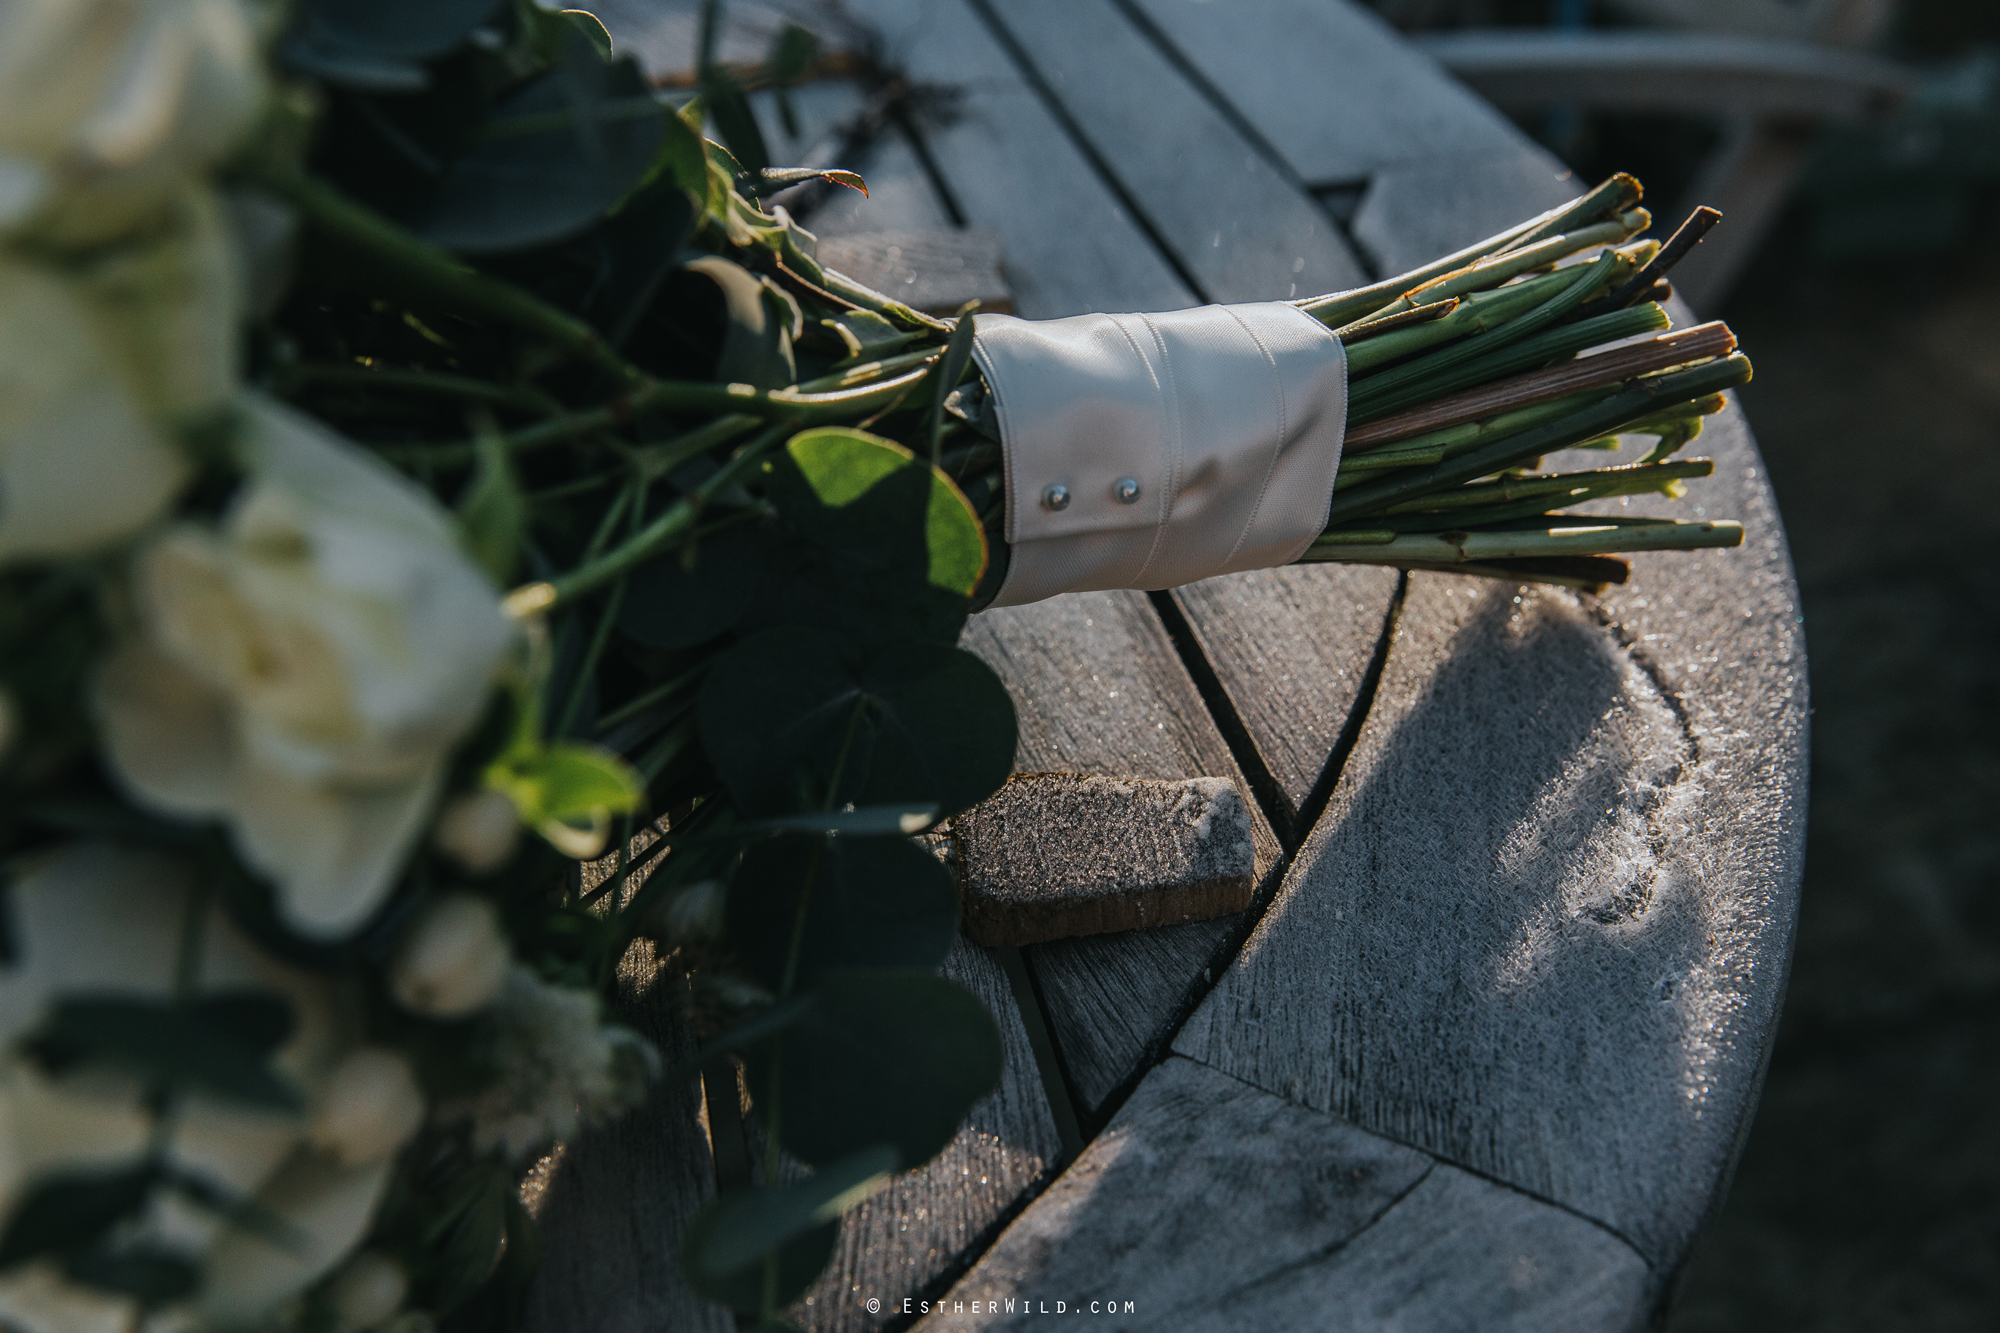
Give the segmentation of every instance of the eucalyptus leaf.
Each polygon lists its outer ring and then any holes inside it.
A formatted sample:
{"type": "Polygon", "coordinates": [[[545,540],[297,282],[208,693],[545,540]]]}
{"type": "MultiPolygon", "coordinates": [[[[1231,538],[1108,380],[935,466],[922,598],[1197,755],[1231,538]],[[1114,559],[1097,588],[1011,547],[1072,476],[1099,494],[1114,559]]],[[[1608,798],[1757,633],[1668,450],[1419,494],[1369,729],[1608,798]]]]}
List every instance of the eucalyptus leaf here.
{"type": "Polygon", "coordinates": [[[819,53],[819,41],[815,34],[796,23],[787,23],[774,38],[767,61],[768,75],[773,82],[781,84],[797,83],[806,76],[819,53]]]}
{"type": "Polygon", "coordinates": [[[440,1309],[448,1310],[464,1302],[489,1278],[499,1258],[507,1224],[510,1181],[502,1171],[489,1171],[484,1174],[475,1193],[457,1217],[439,1259],[437,1302],[440,1309]]]}
{"type": "Polygon", "coordinates": [[[446,167],[429,198],[415,207],[407,221],[412,229],[435,243],[468,253],[487,254],[519,249],[578,233],[607,213],[646,176],[660,148],[670,110],[658,104],[635,60],[604,60],[583,33],[571,31],[560,64],[498,102],[483,137],[446,167]]]}
{"type": "Polygon", "coordinates": [[[588,39],[602,58],[609,59],[613,53],[613,40],[601,20],[594,14],[586,10],[570,8],[559,11],[562,18],[571,24],[588,39]]]}
{"type": "MultiPolygon", "coordinates": [[[[705,1207],[690,1221],[682,1246],[682,1271],[692,1288],[703,1297],[744,1314],[755,1314],[762,1309],[766,1283],[762,1262],[747,1269],[723,1275],[708,1274],[696,1269],[687,1256],[705,1240],[705,1227],[725,1201],[718,1198],[705,1207]]],[[[836,1219],[816,1226],[777,1247],[774,1297],[780,1306],[788,1305],[808,1289],[828,1265],[838,1238],[839,1224],[836,1219]]]]}
{"type": "Polygon", "coordinates": [[[722,1195],[706,1206],[689,1227],[682,1251],[684,1268],[700,1287],[722,1285],[749,1275],[761,1278],[763,1260],[793,1241],[837,1219],[847,1210],[883,1188],[899,1164],[894,1150],[884,1144],[857,1151],[803,1179],[773,1188],[738,1190],[722,1195]]]}
{"type": "Polygon", "coordinates": [[[983,1004],[964,988],[936,975],[898,970],[823,973],[809,989],[816,1001],[786,1033],[747,1052],[751,1096],[767,1095],[774,1059],[780,1066],[782,1142],[786,1150],[809,1164],[826,1166],[866,1147],[887,1143],[895,1148],[905,1168],[925,1163],[951,1141],[969,1109],[998,1083],[1002,1054],[998,1030],[983,1004]]]}
{"type": "Polygon", "coordinates": [[[290,1032],[290,1005],[279,996],[238,992],[224,1005],[206,1010],[119,995],[67,995],[57,1001],[40,1027],[24,1041],[24,1048],[46,1069],[55,1074],[80,1065],[103,1063],[125,1068],[160,1083],[193,1086],[229,1100],[273,1109],[296,1110],[304,1104],[296,1088],[269,1064],[272,1032],[290,1032]]]}
{"type": "Polygon", "coordinates": [[[495,15],[498,0],[428,0],[414,5],[407,0],[305,0],[295,9],[296,22],[276,48],[281,61],[293,70],[345,86],[376,91],[408,91],[426,86],[425,62],[463,45],[473,30],[495,15]]]}
{"type": "Polygon", "coordinates": [[[851,428],[827,427],[804,431],[789,441],[784,454],[766,465],[767,494],[784,519],[785,541],[774,547],[770,580],[756,613],[763,624],[820,624],[875,639],[912,637],[952,644],[960,632],[988,553],[984,531],[965,496],[949,478],[899,445],[851,428]]]}
{"type": "Polygon", "coordinates": [[[798,320],[797,306],[765,280],[718,256],[705,256],[687,263],[685,271],[713,283],[722,296],[725,319],[718,358],[709,377],[724,383],[743,383],[759,389],[778,389],[794,383],[797,377],[792,342],[798,320]]]}
{"type": "Polygon", "coordinates": [[[132,1297],[146,1305],[160,1305],[189,1295],[199,1283],[199,1268],[190,1257],[158,1245],[102,1243],[68,1254],[62,1267],[66,1276],[79,1284],[132,1297]]]}
{"type": "Polygon", "coordinates": [[[641,644],[667,651],[698,645],[735,626],[749,610],[763,575],[764,547],[755,529],[735,526],[690,547],[691,561],[677,551],[640,567],[628,576],[625,597],[619,607],[619,629],[641,644]]]}
{"type": "Polygon", "coordinates": [[[727,909],[727,933],[741,964],[774,994],[785,986],[802,901],[806,912],[796,958],[796,981],[805,986],[826,970],[857,967],[933,969],[943,962],[958,928],[958,893],[950,875],[935,857],[905,838],[787,835],[751,847],[731,880],[727,909]]]}
{"type": "Polygon", "coordinates": [[[968,807],[997,790],[1012,768],[1016,741],[1015,715],[1003,684],[979,658],[956,648],[919,642],[877,643],[866,650],[839,633],[805,628],[777,628],[749,637],[721,657],[704,682],[697,713],[706,752],[741,809],[751,816],[789,814],[814,805],[934,805],[948,814],[968,807]]]}
{"type": "Polygon", "coordinates": [[[108,1229],[143,1209],[157,1176],[148,1165],[100,1172],[71,1171],[46,1177],[30,1187],[13,1207],[0,1243],[0,1272],[45,1253],[61,1253],[85,1247],[108,1229]]]}
{"type": "Polygon", "coordinates": [[[743,171],[754,176],[771,164],[771,157],[760,127],[743,88],[731,74],[720,65],[709,65],[700,71],[700,85],[703,99],[718,133],[743,171]]]}

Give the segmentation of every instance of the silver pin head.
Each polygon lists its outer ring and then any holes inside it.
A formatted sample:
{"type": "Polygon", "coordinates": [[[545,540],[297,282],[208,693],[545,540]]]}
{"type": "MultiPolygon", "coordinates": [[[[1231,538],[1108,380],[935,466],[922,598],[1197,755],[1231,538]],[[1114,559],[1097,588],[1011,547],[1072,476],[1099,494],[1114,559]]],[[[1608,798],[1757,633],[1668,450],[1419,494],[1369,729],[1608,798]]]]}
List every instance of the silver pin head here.
{"type": "Polygon", "coordinates": [[[1070,506],[1071,494],[1067,487],[1057,482],[1046,487],[1042,496],[1043,507],[1052,512],[1059,512],[1070,506]]]}
{"type": "Polygon", "coordinates": [[[1137,479],[1129,477],[1119,479],[1114,485],[1113,492],[1115,497],[1120,503],[1129,505],[1137,502],[1141,495],[1141,485],[1137,479]]]}

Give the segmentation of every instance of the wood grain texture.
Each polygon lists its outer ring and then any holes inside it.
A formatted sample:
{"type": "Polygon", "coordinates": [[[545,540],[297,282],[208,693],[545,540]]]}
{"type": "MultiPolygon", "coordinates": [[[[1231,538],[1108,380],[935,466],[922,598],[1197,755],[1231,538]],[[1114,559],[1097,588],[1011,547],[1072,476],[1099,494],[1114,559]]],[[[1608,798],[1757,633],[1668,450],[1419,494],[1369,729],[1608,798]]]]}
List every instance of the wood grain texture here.
{"type": "Polygon", "coordinates": [[[1741,516],[1753,536],[1740,551],[1637,557],[1632,582],[1595,607],[1566,594],[1417,573],[1373,710],[1327,812],[1237,963],[1182,1031],[1174,1049],[1246,1080],[1574,1209],[1625,1236],[1663,1273],[1674,1270],[1720,1195],[1755,1099],[1782,992],[1795,916],[1805,793],[1805,678],[1795,589],[1771,497],[1740,416],[1731,408],[1702,437],[1719,470],[1691,496],[1695,516],[1741,516]]]}
{"type": "Polygon", "coordinates": [[[923,1168],[901,1174],[882,1192],[843,1217],[837,1252],[826,1273],[791,1311],[791,1318],[814,1333],[842,1333],[875,1328],[891,1317],[891,1310],[976,1254],[1019,1200],[1055,1170],[1061,1152],[1058,1134],[1011,989],[999,966],[986,951],[960,939],[944,965],[944,974],[978,995],[1000,1027],[1004,1056],[1001,1085],[975,1106],[951,1144],[923,1168]],[[882,1302],[882,1309],[871,1316],[865,1303],[872,1297],[882,1302]]]}
{"type": "MultiPolygon", "coordinates": [[[[1016,762],[1018,771],[1058,770],[1144,778],[1227,777],[1246,793],[1248,787],[1145,597],[1132,591],[1074,594],[1030,606],[992,610],[972,619],[962,643],[994,667],[1015,700],[1021,730],[1016,762]]],[[[1047,1004],[1047,1019],[1081,1109],[1092,1114],[1156,1046],[1182,1014],[1217,948],[1233,936],[1234,917],[1215,921],[1031,946],[1023,951],[1047,1004]]],[[[1276,837],[1253,804],[1256,880],[1261,883],[1280,855],[1276,837]]]]}
{"type": "Polygon", "coordinates": [[[1385,617],[1399,579],[1395,570],[1332,565],[1254,571],[1211,579],[1175,590],[1174,597],[1249,736],[1275,782],[1281,813],[1288,822],[1302,810],[1359,698],[1362,682],[1385,628],[1385,617]]]}
{"type": "Polygon", "coordinates": [[[1233,106],[1303,179],[1312,184],[1359,183],[1389,167],[1407,163],[1491,161],[1520,175],[1538,169],[1552,177],[1563,169],[1489,106],[1458,85],[1364,5],[1336,0],[1245,0],[1222,5],[1206,0],[1131,0],[1188,63],[1233,106]]]}
{"type": "Polygon", "coordinates": [[[847,11],[880,30],[889,60],[913,80],[952,89],[944,111],[923,125],[924,143],[965,223],[992,227],[1001,234],[1016,313],[1029,318],[1051,318],[1092,311],[1173,310],[1199,303],[1100,178],[965,0],[846,0],[847,11]]]}
{"type": "Polygon", "coordinates": [[[1010,0],[990,7],[1054,97],[1210,302],[1278,301],[1361,285],[1367,279],[1329,217],[1185,78],[1170,59],[1109,0],[1010,0]]]}
{"type": "MultiPolygon", "coordinates": [[[[628,1333],[643,1329],[669,1328],[726,1333],[734,1327],[728,1313],[698,1297],[680,1278],[677,1249],[688,1218],[716,1191],[709,1145],[703,1128],[699,1079],[692,1077],[658,1087],[643,1107],[558,1148],[534,1171],[529,1184],[544,1249],[541,1268],[527,1294],[523,1326],[532,1333],[628,1333]]],[[[621,965],[618,1018],[656,1044],[666,1065],[689,1058],[697,1047],[691,1033],[675,1014],[675,981],[656,972],[649,944],[640,944],[621,965]]]]}
{"type": "Polygon", "coordinates": [[[976,944],[1021,946],[1072,937],[1168,926],[1230,915],[1248,908],[1254,888],[1255,846],[1245,800],[1235,783],[1223,778],[1195,778],[1169,782],[1068,773],[1018,774],[989,799],[951,819],[951,836],[959,857],[962,931],[976,944]]]}
{"type": "Polygon", "coordinates": [[[1129,1326],[1173,1330],[1467,1329],[1602,1330],[1634,1327],[1653,1283],[1643,1261],[1618,1239],[1593,1224],[1185,1059],[1173,1059],[1152,1072],[1075,1165],[1013,1224],[919,1329],[1008,1328],[1062,1309],[1129,1326]]]}

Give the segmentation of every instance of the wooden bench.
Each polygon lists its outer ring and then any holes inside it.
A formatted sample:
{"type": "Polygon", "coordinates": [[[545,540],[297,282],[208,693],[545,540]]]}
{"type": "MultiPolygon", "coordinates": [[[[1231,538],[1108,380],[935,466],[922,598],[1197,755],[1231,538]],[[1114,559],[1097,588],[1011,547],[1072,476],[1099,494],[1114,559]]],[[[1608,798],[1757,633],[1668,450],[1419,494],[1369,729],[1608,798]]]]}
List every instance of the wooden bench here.
{"type": "MultiPolygon", "coordinates": [[[[1637,557],[1631,583],[1599,599],[1444,575],[1326,566],[1241,574],[1162,594],[1092,593],[977,616],[965,638],[1008,682],[1021,716],[1020,768],[1149,778],[1230,777],[1252,801],[1259,891],[1250,910],[1228,919],[989,951],[960,943],[947,969],[990,1005],[1007,1042],[1004,1079],[941,1156],[848,1215],[833,1267],[793,1314],[811,1330],[997,1326],[1058,1305],[1148,1328],[1642,1328],[1656,1315],[1723,1192],[1755,1103],[1791,951],[1804,817],[1807,685],[1798,604],[1781,527],[1749,429],[1732,408],[1699,441],[1719,466],[1691,497],[1697,513],[1742,518],[1751,535],[1742,550],[1637,557]]],[[[1285,297],[1339,288],[1414,265],[1577,193],[1567,172],[1362,8],[1336,0],[846,0],[908,80],[948,91],[854,162],[876,194],[806,219],[829,234],[973,225],[1000,236],[1015,312],[1031,317],[1285,297]]],[[[729,1329],[729,1318],[686,1292],[674,1262],[681,1220],[744,1160],[737,1091],[716,1080],[666,1088],[644,1112],[563,1149],[531,1181],[548,1251],[530,1322],[538,1330],[729,1329]]],[[[612,32],[662,68],[686,62],[696,5],[620,0],[600,10],[612,32]]],[[[869,92],[834,84],[800,90],[801,139],[824,138],[869,92]]],[[[675,1056],[691,1046],[636,959],[628,1010],[675,1056]]],[[[737,0],[738,54],[758,55],[760,10],[737,0]]]]}

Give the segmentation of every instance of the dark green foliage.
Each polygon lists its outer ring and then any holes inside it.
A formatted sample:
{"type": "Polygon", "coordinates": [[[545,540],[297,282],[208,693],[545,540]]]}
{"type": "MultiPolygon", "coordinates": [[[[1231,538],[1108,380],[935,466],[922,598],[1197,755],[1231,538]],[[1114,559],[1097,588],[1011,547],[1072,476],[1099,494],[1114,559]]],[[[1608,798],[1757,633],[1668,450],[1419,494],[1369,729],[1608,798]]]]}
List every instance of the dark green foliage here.
{"type": "Polygon", "coordinates": [[[754,846],[732,880],[726,917],[728,932],[747,971],[774,994],[782,990],[789,970],[803,986],[827,970],[848,967],[906,967],[928,971],[942,963],[958,926],[957,891],[949,875],[937,859],[905,838],[789,835],[754,846]],[[800,942],[793,958],[793,937],[800,942]]]}
{"type": "Polygon", "coordinates": [[[982,661],[961,649],[914,641],[868,645],[825,630],[780,627],[748,638],[722,656],[701,692],[700,723],[704,746],[739,807],[751,814],[777,814],[814,806],[930,803],[949,813],[966,808],[997,789],[1012,767],[1016,738],[1015,718],[1003,685],[982,661]]]}
{"type": "Polygon", "coordinates": [[[289,1037],[295,1021],[289,1003],[275,994],[244,991],[218,995],[185,1005],[118,996],[66,995],[55,1003],[47,1019],[24,1042],[24,1049],[50,1074],[60,1074],[81,1065],[101,1063],[131,1070],[163,1086],[183,1085],[247,1105],[296,1111],[303,1103],[296,1089],[269,1064],[270,1054],[289,1037]]]}
{"type": "Polygon", "coordinates": [[[968,1108],[997,1084],[1002,1056],[998,1029],[980,1001],[955,983],[927,973],[898,970],[827,971],[809,987],[814,1002],[787,1031],[747,1052],[752,1095],[775,1086],[798,1091],[783,1101],[783,1140],[787,1150],[809,1164],[823,1167],[870,1146],[892,1144],[903,1163],[926,1163],[950,1141],[968,1108]]]}

